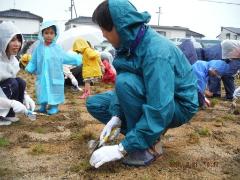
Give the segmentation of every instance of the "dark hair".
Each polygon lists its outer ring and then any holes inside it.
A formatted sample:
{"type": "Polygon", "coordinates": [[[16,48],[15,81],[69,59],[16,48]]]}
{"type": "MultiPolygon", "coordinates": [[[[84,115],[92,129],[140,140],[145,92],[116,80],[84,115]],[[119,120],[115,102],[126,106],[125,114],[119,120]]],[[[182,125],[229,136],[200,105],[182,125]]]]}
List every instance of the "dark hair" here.
{"type": "Polygon", "coordinates": [[[43,34],[45,30],[49,28],[53,29],[53,30],[56,36],[56,34],[57,30],[55,25],[53,25],[51,26],[46,28],[42,30],[42,34],[43,34]]]}
{"type": "Polygon", "coordinates": [[[108,31],[111,31],[114,25],[112,19],[109,8],[108,1],[106,0],[105,1],[98,5],[98,6],[94,11],[92,17],[92,21],[97,24],[102,28],[108,31]]]}
{"type": "Polygon", "coordinates": [[[16,36],[19,42],[20,41],[22,43],[23,43],[23,39],[21,34],[17,34],[16,36]]]}

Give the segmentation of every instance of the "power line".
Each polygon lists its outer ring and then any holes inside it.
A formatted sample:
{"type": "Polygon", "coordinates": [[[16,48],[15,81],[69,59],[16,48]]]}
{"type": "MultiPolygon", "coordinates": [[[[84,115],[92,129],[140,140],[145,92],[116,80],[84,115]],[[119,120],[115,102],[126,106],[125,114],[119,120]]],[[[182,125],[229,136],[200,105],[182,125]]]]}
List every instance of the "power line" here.
{"type": "Polygon", "coordinates": [[[219,3],[223,4],[236,5],[240,5],[240,3],[234,3],[222,1],[206,0],[198,0],[201,1],[205,1],[210,2],[217,3],[221,4],[219,3]]]}

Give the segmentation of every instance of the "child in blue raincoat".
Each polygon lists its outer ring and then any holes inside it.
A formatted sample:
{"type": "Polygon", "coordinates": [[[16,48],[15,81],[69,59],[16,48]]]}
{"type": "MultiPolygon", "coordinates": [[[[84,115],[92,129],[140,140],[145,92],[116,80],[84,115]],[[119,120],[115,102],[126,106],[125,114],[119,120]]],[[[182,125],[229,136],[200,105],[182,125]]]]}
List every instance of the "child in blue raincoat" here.
{"type": "Polygon", "coordinates": [[[65,53],[61,47],[55,43],[59,35],[59,31],[57,25],[53,22],[48,21],[43,23],[39,35],[39,43],[32,54],[32,58],[25,70],[30,73],[35,73],[37,77],[36,82],[36,93],[38,102],[40,106],[39,112],[46,113],[46,112],[51,115],[58,113],[58,105],[64,102],[64,83],[63,64],[80,65],[81,61],[81,56],[76,54],[69,54],[65,53]]]}

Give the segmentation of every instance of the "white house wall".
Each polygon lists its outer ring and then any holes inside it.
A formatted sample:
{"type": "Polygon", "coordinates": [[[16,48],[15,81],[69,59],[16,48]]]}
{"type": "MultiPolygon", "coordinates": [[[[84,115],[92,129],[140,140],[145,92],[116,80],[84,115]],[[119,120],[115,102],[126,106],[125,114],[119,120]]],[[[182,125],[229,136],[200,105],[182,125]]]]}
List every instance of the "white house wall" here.
{"type": "Polygon", "coordinates": [[[8,18],[4,18],[0,17],[0,21],[12,21],[20,30],[23,34],[35,34],[39,32],[40,22],[37,20],[28,19],[24,19],[8,18]]]}
{"type": "MultiPolygon", "coordinates": [[[[230,39],[232,39],[236,40],[236,33],[231,33],[233,32],[229,31],[228,30],[223,28],[222,32],[221,33],[220,38],[221,40],[228,39],[229,39],[228,37],[227,39],[227,34],[229,34],[230,35],[230,39]]],[[[240,36],[238,34],[237,39],[238,40],[240,40],[240,36]]]]}

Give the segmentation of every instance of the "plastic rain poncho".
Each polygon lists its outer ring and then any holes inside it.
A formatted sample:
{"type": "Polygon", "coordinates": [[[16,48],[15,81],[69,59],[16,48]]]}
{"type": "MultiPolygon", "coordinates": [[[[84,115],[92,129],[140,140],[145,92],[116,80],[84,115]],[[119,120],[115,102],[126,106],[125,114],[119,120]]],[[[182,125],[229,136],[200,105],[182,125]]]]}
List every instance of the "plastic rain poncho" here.
{"type": "Polygon", "coordinates": [[[240,41],[238,40],[225,40],[221,43],[222,49],[222,59],[240,59],[240,41]]]}
{"type": "Polygon", "coordinates": [[[10,58],[7,57],[6,52],[7,47],[9,43],[14,36],[18,34],[21,34],[19,29],[11,22],[2,22],[0,25],[0,82],[9,78],[16,78],[16,76],[20,69],[19,67],[19,63],[15,55],[11,55],[10,58]]]}
{"type": "MultiPolygon", "coordinates": [[[[150,16],[147,12],[139,13],[128,1],[118,0],[108,0],[110,12],[113,20],[114,25],[120,37],[121,44],[119,48],[117,49],[118,53],[113,62],[113,64],[117,72],[116,85],[116,92],[109,92],[101,95],[104,103],[107,98],[111,99],[110,111],[112,116],[117,115],[123,121],[122,130],[126,136],[121,142],[125,150],[129,152],[139,149],[146,149],[153,145],[167,127],[176,127],[189,121],[198,110],[197,80],[188,61],[182,52],[172,43],[149,27],[147,27],[144,35],[134,51],[128,51],[136,38],[139,30],[144,24],[149,22],[150,16]],[[177,121],[182,123],[174,124],[177,121]],[[130,99],[127,97],[135,97],[130,99]]],[[[94,117],[99,117],[94,113],[105,109],[102,104],[98,104],[99,102],[94,101],[94,96],[87,101],[88,110],[92,112],[94,117]],[[97,109],[90,109],[94,106],[97,109]]],[[[107,114],[105,110],[101,115],[107,114]]],[[[103,121],[110,117],[106,117],[103,121]]]]}
{"type": "Polygon", "coordinates": [[[46,22],[42,24],[42,26],[39,35],[39,43],[32,54],[32,58],[28,65],[27,64],[26,70],[30,73],[35,73],[37,77],[35,85],[36,85],[36,91],[37,99],[39,104],[46,103],[52,105],[56,105],[64,102],[64,83],[63,64],[80,65],[81,61],[81,56],[76,54],[71,54],[64,52],[60,46],[55,43],[59,35],[59,31],[56,24],[52,22],[46,22]],[[42,34],[42,30],[53,25],[56,26],[57,31],[55,37],[53,41],[49,46],[45,46],[44,41],[42,34]]]}

